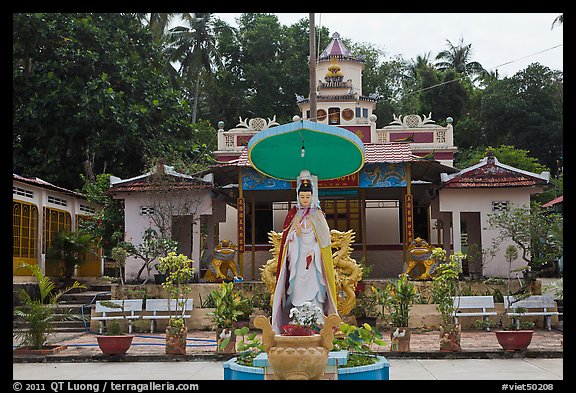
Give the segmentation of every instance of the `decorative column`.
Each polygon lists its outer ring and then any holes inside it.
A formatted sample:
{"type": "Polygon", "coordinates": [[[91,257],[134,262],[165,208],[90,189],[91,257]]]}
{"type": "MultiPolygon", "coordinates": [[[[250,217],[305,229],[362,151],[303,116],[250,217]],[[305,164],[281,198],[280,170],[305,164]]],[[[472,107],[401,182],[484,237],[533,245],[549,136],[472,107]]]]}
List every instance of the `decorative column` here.
{"type": "Polygon", "coordinates": [[[244,276],[243,261],[243,255],[245,248],[245,243],[244,245],[245,237],[245,209],[243,193],[242,174],[242,169],[243,168],[239,167],[239,178],[238,182],[239,186],[239,196],[237,200],[237,222],[238,228],[237,232],[238,240],[237,250],[238,254],[238,264],[241,276],[244,276]]]}
{"type": "Polygon", "coordinates": [[[367,260],[367,244],[366,221],[366,207],[365,190],[360,188],[360,217],[361,221],[362,241],[362,254],[365,261],[367,260]]]}
{"type": "Polygon", "coordinates": [[[406,168],[406,193],[404,196],[404,216],[405,220],[404,224],[404,262],[407,263],[408,261],[407,254],[408,246],[414,239],[413,207],[413,197],[411,193],[411,167],[410,163],[407,163],[406,168]]]}
{"type": "Polygon", "coordinates": [[[251,240],[252,238],[251,245],[251,276],[254,281],[256,276],[255,257],[255,242],[256,226],[256,222],[255,218],[256,212],[255,200],[254,191],[250,191],[251,199],[251,240]]]}

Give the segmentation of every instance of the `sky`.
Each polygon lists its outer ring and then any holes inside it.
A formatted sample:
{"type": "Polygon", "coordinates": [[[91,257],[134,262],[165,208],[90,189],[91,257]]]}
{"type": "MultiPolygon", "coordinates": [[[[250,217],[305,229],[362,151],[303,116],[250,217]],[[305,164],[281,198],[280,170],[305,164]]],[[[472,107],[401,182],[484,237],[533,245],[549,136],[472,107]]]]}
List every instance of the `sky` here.
{"type": "MultiPolygon", "coordinates": [[[[553,70],[563,71],[563,24],[551,26],[560,12],[557,13],[315,13],[315,27],[327,27],[331,34],[338,32],[342,38],[348,38],[357,43],[369,43],[384,51],[385,61],[399,55],[408,60],[429,54],[429,58],[434,62],[435,55],[448,48],[448,41],[458,47],[462,38],[465,44],[471,44],[471,60],[479,62],[484,68],[490,71],[498,70],[499,77],[511,77],[517,72],[536,62],[553,70]]],[[[280,23],[284,25],[291,25],[309,16],[309,13],[277,13],[280,23]]],[[[240,13],[216,13],[215,16],[235,26],[240,13]]],[[[320,43],[321,51],[329,42],[320,43]]]]}

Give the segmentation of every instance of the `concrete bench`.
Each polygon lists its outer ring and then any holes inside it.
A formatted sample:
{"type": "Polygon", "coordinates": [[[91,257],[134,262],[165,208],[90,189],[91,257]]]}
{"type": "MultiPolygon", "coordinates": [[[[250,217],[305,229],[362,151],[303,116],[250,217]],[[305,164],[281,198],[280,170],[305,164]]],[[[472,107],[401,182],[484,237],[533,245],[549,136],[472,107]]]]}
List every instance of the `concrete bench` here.
{"type": "Polygon", "coordinates": [[[560,314],[556,311],[550,311],[550,309],[558,307],[552,295],[532,295],[527,298],[516,301],[513,296],[504,296],[504,306],[507,311],[507,315],[515,319],[516,327],[519,328],[520,322],[518,317],[527,316],[543,316],[545,319],[545,325],[547,330],[551,330],[551,317],[560,314]],[[526,309],[526,312],[517,312],[518,308],[522,308],[526,309]]]}
{"type": "Polygon", "coordinates": [[[132,321],[136,319],[140,319],[143,306],[143,299],[127,299],[125,300],[108,300],[103,302],[111,302],[121,306],[125,309],[123,311],[122,308],[108,307],[102,304],[102,301],[96,301],[95,313],[98,315],[93,316],[91,319],[99,321],[99,331],[102,335],[106,321],[113,320],[121,320],[126,319],[128,322],[128,327],[129,333],[132,333],[132,321]]]}
{"type": "MultiPolygon", "coordinates": [[[[454,305],[457,308],[454,313],[455,322],[458,323],[458,317],[481,317],[484,321],[488,320],[488,317],[497,315],[495,308],[493,296],[459,296],[457,297],[453,297],[454,305]]],[[[488,326],[485,330],[489,330],[488,326]]]]}
{"type": "MultiPolygon", "coordinates": [[[[146,311],[153,313],[150,315],[142,315],[142,319],[151,320],[151,333],[155,332],[157,324],[157,320],[162,319],[170,319],[170,311],[173,317],[177,306],[176,299],[171,299],[169,304],[169,299],[163,298],[165,299],[146,299],[146,311]]],[[[193,299],[180,299],[178,305],[179,312],[181,309],[183,313],[177,316],[186,319],[191,317],[191,313],[193,306],[193,299]]]]}

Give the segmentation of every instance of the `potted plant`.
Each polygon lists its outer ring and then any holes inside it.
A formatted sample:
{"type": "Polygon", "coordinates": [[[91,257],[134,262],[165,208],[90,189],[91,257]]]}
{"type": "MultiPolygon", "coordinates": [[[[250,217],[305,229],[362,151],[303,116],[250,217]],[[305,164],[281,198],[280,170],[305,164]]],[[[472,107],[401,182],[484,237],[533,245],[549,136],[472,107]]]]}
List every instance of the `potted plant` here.
{"type": "Polygon", "coordinates": [[[399,279],[389,281],[384,289],[371,287],[376,293],[378,302],[383,308],[382,316],[390,326],[391,351],[404,352],[410,352],[410,346],[409,312],[416,298],[417,294],[415,286],[407,274],[399,274],[399,279]]]}
{"type": "MultiPolygon", "coordinates": [[[[253,366],[253,361],[255,357],[264,351],[264,347],[262,342],[256,332],[250,332],[249,326],[242,326],[244,327],[234,329],[235,336],[239,338],[237,345],[238,355],[236,360],[238,364],[249,366],[253,366]]],[[[226,342],[223,346],[227,346],[226,342]]]]}
{"type": "Polygon", "coordinates": [[[518,251],[515,245],[509,245],[505,251],[505,258],[508,264],[508,276],[506,282],[506,298],[508,307],[505,307],[504,311],[500,319],[500,329],[495,330],[495,334],[499,343],[505,351],[510,351],[523,350],[527,349],[531,342],[533,335],[534,322],[528,321],[521,321],[521,314],[526,310],[520,307],[515,308],[515,313],[520,314],[509,318],[509,324],[505,327],[503,319],[508,315],[508,310],[517,302],[530,296],[528,286],[524,284],[520,286],[519,290],[512,294],[511,287],[511,276],[518,273],[529,269],[529,265],[514,269],[512,267],[513,262],[518,258],[518,251]]]}
{"type": "Polygon", "coordinates": [[[187,327],[183,316],[186,311],[185,304],[191,289],[187,284],[189,280],[193,277],[194,269],[192,266],[193,261],[185,255],[170,251],[167,256],[159,258],[158,270],[166,274],[165,280],[161,285],[168,292],[169,316],[166,332],[166,354],[173,354],[182,355],[186,354],[186,347],[187,327]],[[174,310],[170,309],[173,300],[175,300],[174,304],[175,306],[174,310]]]}
{"type": "Polygon", "coordinates": [[[372,326],[376,326],[377,319],[381,312],[378,309],[378,300],[375,292],[371,290],[365,290],[356,294],[356,299],[355,304],[351,310],[351,314],[355,317],[357,326],[361,326],[366,323],[372,326]]]}
{"type": "Polygon", "coordinates": [[[322,310],[318,307],[309,302],[305,302],[300,308],[294,307],[290,310],[289,316],[291,320],[289,324],[283,325],[281,327],[283,331],[281,335],[292,336],[307,336],[316,334],[320,332],[321,328],[320,318],[322,317],[322,310]]]}
{"type": "Polygon", "coordinates": [[[446,260],[446,251],[441,248],[435,248],[432,253],[432,257],[439,261],[436,273],[432,280],[432,299],[435,304],[437,309],[441,316],[440,328],[440,351],[452,351],[456,352],[461,351],[460,341],[461,337],[461,325],[457,323],[454,315],[459,305],[454,303],[454,299],[459,293],[459,275],[461,272],[461,262],[466,256],[459,252],[451,255],[449,261],[446,260]]]}
{"type": "Polygon", "coordinates": [[[334,337],[333,343],[335,351],[342,350],[348,351],[348,357],[346,365],[341,367],[353,367],[372,364],[378,360],[373,348],[374,345],[382,346],[386,345],[379,331],[367,324],[358,327],[341,322],[339,326],[339,330],[334,337]]]}
{"type": "Polygon", "coordinates": [[[121,324],[116,320],[109,321],[106,325],[106,330],[105,334],[96,335],[98,345],[101,351],[106,355],[124,355],[129,349],[135,336],[131,334],[125,334],[124,327],[126,324],[126,314],[123,300],[121,303],[104,300],[100,302],[104,307],[118,309],[122,310],[123,324],[121,324]]]}
{"type": "Polygon", "coordinates": [[[245,326],[249,326],[250,322],[251,316],[254,310],[254,306],[251,299],[248,298],[241,293],[236,293],[236,299],[237,309],[242,313],[238,315],[236,322],[235,320],[234,325],[235,328],[240,328],[245,326]]]}
{"type": "Polygon", "coordinates": [[[210,295],[214,303],[214,311],[210,313],[213,318],[213,322],[216,330],[217,352],[230,353],[235,352],[235,343],[236,337],[234,333],[234,323],[242,313],[238,308],[238,300],[234,293],[233,282],[222,282],[218,289],[213,289],[210,295]]]}
{"type": "Polygon", "coordinates": [[[360,279],[357,284],[355,290],[357,296],[361,292],[365,291],[366,286],[366,282],[364,281],[369,275],[373,269],[373,265],[366,265],[364,257],[358,264],[360,272],[361,272],[360,279]]]}
{"type": "MultiPolygon", "coordinates": [[[[65,349],[65,346],[53,345],[48,345],[47,342],[49,336],[53,330],[53,323],[56,317],[55,310],[62,295],[76,288],[84,288],[86,286],[76,281],[70,286],[62,290],[55,292],[55,284],[47,275],[46,277],[38,265],[24,264],[19,267],[28,269],[32,272],[36,279],[39,291],[39,298],[34,298],[23,289],[18,292],[19,298],[22,304],[14,310],[15,316],[21,318],[24,322],[25,326],[23,330],[13,332],[14,338],[20,341],[15,351],[18,353],[53,353],[65,349]]],[[[79,318],[77,316],[70,314],[64,318],[79,318]]]]}

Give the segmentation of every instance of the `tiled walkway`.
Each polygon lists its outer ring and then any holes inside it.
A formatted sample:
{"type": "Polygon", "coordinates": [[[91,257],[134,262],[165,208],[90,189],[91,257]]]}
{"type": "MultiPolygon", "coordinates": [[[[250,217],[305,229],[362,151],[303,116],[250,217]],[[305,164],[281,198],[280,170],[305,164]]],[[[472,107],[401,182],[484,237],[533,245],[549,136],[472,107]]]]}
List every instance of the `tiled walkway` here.
{"type": "MultiPolygon", "coordinates": [[[[58,333],[49,342],[67,345],[67,349],[49,356],[52,360],[58,360],[62,361],[69,357],[75,361],[90,360],[97,360],[104,357],[97,344],[96,333],[58,333]]],[[[487,357],[503,355],[503,351],[498,342],[494,332],[472,330],[462,332],[461,339],[462,352],[457,355],[462,358],[476,357],[480,354],[487,354],[487,357]]],[[[398,356],[407,357],[435,357],[440,356],[438,331],[411,333],[410,353],[390,353],[389,346],[383,347],[374,347],[373,350],[388,357],[398,356]]],[[[563,332],[556,330],[548,331],[541,329],[536,329],[530,346],[523,356],[538,357],[563,357],[563,332]]],[[[136,333],[132,345],[126,355],[125,360],[149,357],[159,358],[166,357],[165,350],[165,335],[161,333],[136,333]]],[[[187,356],[197,355],[201,358],[210,355],[215,355],[216,350],[215,339],[215,333],[211,331],[189,331],[188,336],[187,356]]],[[[390,342],[386,336],[385,341],[390,342]]],[[[14,356],[14,361],[19,360],[14,356]]]]}

